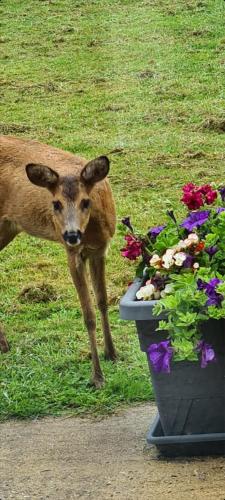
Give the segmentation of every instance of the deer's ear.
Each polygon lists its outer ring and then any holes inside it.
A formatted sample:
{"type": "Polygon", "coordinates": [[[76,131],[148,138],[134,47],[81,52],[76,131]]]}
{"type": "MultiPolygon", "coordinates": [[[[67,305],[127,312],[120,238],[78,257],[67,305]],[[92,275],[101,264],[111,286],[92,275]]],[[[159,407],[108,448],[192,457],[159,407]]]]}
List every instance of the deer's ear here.
{"type": "Polygon", "coordinates": [[[51,191],[55,190],[58,184],[59,180],[59,176],[57,172],[56,172],[52,169],[51,168],[41,164],[31,164],[33,163],[26,165],[26,172],[29,179],[32,183],[38,186],[47,188],[51,191]]]}
{"type": "Polygon", "coordinates": [[[100,181],[104,179],[107,175],[109,171],[109,159],[105,156],[102,156],[90,161],[83,169],[81,172],[81,181],[91,186],[100,181]]]}

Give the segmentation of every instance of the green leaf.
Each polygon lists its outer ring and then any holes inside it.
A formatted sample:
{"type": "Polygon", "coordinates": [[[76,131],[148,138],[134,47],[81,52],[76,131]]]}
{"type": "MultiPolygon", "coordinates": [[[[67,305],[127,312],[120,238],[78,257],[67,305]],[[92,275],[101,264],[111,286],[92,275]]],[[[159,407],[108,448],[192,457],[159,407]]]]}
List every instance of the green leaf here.
{"type": "Polygon", "coordinates": [[[209,247],[215,245],[218,240],[218,236],[213,233],[210,233],[206,235],[205,240],[206,247],[209,247]]]}
{"type": "Polygon", "coordinates": [[[178,320],[176,324],[179,326],[188,326],[196,322],[197,317],[197,313],[195,312],[188,312],[184,313],[179,311],[177,311],[177,315],[179,319],[178,320]]]}
{"type": "Polygon", "coordinates": [[[196,361],[198,358],[197,354],[193,349],[193,343],[191,340],[183,339],[176,339],[172,344],[172,345],[175,350],[175,355],[174,359],[177,361],[185,360],[196,361]]]}
{"type": "Polygon", "coordinates": [[[159,320],[159,325],[157,329],[155,330],[157,331],[161,331],[170,330],[170,326],[169,323],[163,320],[161,320],[160,322],[159,320]]]}
{"type": "Polygon", "coordinates": [[[208,314],[209,318],[215,319],[217,320],[225,318],[225,309],[224,307],[220,308],[213,306],[209,306],[208,309],[208,314]]]}
{"type": "Polygon", "coordinates": [[[168,224],[164,230],[158,235],[155,243],[154,246],[155,251],[161,255],[162,254],[169,248],[170,248],[177,244],[180,238],[178,237],[177,228],[173,225],[168,224]]]}
{"type": "Polygon", "coordinates": [[[143,277],[143,273],[144,269],[146,266],[144,262],[142,260],[138,265],[136,269],[136,276],[141,278],[143,277]]]}
{"type": "Polygon", "coordinates": [[[161,314],[163,310],[164,306],[163,308],[163,304],[162,300],[159,300],[155,305],[153,309],[153,314],[157,316],[161,314]]]}
{"type": "Polygon", "coordinates": [[[174,309],[176,309],[178,305],[179,301],[177,295],[170,295],[163,299],[163,302],[165,307],[168,311],[174,309]]]}

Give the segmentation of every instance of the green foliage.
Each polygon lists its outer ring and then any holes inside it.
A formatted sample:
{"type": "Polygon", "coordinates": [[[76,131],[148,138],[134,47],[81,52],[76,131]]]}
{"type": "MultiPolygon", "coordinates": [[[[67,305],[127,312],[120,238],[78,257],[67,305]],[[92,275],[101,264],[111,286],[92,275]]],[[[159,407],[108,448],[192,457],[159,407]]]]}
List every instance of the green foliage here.
{"type": "Polygon", "coordinates": [[[197,353],[193,350],[193,342],[184,337],[185,338],[179,338],[173,341],[172,343],[173,349],[174,347],[175,353],[174,360],[177,361],[187,360],[192,361],[197,361],[198,359],[197,353]]]}
{"type": "Polygon", "coordinates": [[[136,276],[139,277],[143,277],[143,273],[145,268],[146,267],[144,262],[142,260],[138,265],[136,269],[136,276]]]}
{"type": "Polygon", "coordinates": [[[177,244],[180,238],[180,237],[177,232],[177,228],[170,224],[168,224],[165,231],[164,229],[158,236],[154,245],[154,249],[156,253],[162,254],[167,249],[172,247],[177,244]]]}
{"type": "MultiPolygon", "coordinates": [[[[219,191],[215,192],[214,206],[206,207],[209,209],[206,214],[199,210],[194,212],[190,210],[188,217],[185,221],[185,228],[180,231],[182,224],[175,219],[173,211],[168,211],[174,224],[169,223],[163,228],[159,226],[154,229],[160,234],[150,231],[149,239],[145,239],[145,246],[142,251],[143,261],[147,252],[149,256],[149,263],[147,273],[151,280],[151,287],[145,289],[143,299],[160,299],[154,308],[154,315],[160,315],[164,312],[168,321],[161,320],[157,330],[168,331],[168,337],[174,350],[174,357],[177,361],[187,359],[191,361],[197,359],[197,352],[198,344],[201,338],[201,327],[203,322],[211,318],[218,320],[225,317],[225,211],[217,211],[222,202],[219,197],[219,191]],[[151,295],[146,297],[146,292],[151,295]]],[[[139,274],[144,266],[143,262],[138,264],[139,274]]]]}
{"type": "MultiPolygon", "coordinates": [[[[168,296],[157,303],[154,308],[154,315],[160,315],[164,309],[167,316],[167,321],[160,321],[158,330],[164,330],[168,332],[168,336],[174,349],[175,355],[174,359],[178,361],[186,359],[190,360],[197,360],[196,348],[201,336],[201,330],[202,324],[210,318],[217,319],[225,318],[225,300],[222,301],[221,307],[211,306],[206,306],[207,298],[203,290],[197,290],[197,280],[201,277],[208,282],[214,277],[210,269],[200,269],[199,273],[172,275],[171,280],[174,284],[174,290],[173,294],[168,296]]],[[[220,294],[225,292],[225,275],[224,278],[224,283],[218,286],[217,290],[220,294]]]]}
{"type": "Polygon", "coordinates": [[[217,243],[218,239],[218,235],[214,233],[209,233],[205,236],[205,240],[206,248],[207,248],[211,246],[213,246],[217,243]]]}

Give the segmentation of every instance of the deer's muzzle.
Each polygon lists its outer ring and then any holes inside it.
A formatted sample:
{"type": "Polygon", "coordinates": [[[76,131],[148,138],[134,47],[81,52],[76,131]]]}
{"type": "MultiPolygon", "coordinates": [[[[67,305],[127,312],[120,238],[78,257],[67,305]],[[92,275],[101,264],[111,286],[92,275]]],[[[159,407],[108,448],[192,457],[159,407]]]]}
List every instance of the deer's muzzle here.
{"type": "Polygon", "coordinates": [[[78,231],[65,231],[64,235],[63,233],[63,238],[66,243],[72,246],[74,246],[80,244],[82,238],[82,234],[80,230],[76,230],[78,231]]]}

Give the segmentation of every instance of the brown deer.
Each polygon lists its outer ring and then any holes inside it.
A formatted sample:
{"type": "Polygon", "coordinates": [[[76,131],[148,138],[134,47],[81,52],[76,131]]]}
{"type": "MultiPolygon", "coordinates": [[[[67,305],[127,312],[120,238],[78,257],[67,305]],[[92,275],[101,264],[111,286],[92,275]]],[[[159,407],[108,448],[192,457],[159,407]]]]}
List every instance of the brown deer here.
{"type": "MultiPolygon", "coordinates": [[[[90,273],[98,307],[100,312],[105,345],[105,358],[111,360],[115,360],[116,354],[111,335],[107,311],[107,296],[105,278],[105,254],[108,244],[114,233],[116,219],[114,202],[109,183],[106,177],[109,171],[109,159],[105,156],[101,156],[89,162],[68,152],[45,145],[35,141],[6,136],[1,136],[0,141],[0,250],[10,243],[19,232],[24,231],[30,235],[61,243],[67,252],[69,269],[80,300],[85,324],[89,335],[93,368],[92,383],[98,388],[102,386],[104,380],[99,360],[96,343],[96,319],[90,294],[86,268],[87,259],[89,261],[90,273]]],[[[9,347],[2,327],[0,324],[0,349],[4,352],[8,351],[9,347]]]]}

